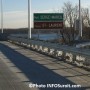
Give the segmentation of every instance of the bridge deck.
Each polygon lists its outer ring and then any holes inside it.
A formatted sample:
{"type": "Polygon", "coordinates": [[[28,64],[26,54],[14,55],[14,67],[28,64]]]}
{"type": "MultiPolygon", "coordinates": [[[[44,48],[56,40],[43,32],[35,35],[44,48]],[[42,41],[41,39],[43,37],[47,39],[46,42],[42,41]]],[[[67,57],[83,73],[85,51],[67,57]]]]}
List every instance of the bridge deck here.
{"type": "MultiPolygon", "coordinates": [[[[75,84],[79,84],[83,87],[81,88],[74,89],[77,90],[90,90],[90,72],[77,67],[71,65],[63,62],[64,61],[57,61],[57,60],[38,53],[34,51],[29,50],[21,47],[19,47],[8,42],[0,42],[0,90],[28,90],[28,88],[23,84],[29,85],[29,83],[40,84],[49,84],[49,83],[53,84],[57,83],[58,84],[69,84],[73,85],[75,84]]],[[[70,89],[70,88],[66,90],[75,90],[73,89],[75,88],[70,89]]],[[[51,89],[49,88],[45,89],[44,90],[49,90],[51,89]]],[[[64,90],[66,89],[60,89],[60,88],[57,90],[64,90]]],[[[40,88],[40,90],[43,90],[43,89],[44,88],[40,88]]],[[[54,89],[56,88],[52,89],[51,90],[56,90],[54,89]]],[[[33,90],[35,89],[31,89],[29,90],[33,90]]]]}
{"type": "MultiPolygon", "coordinates": [[[[1,51],[0,54],[0,90],[30,90],[25,84],[21,82],[15,73],[10,70],[10,68],[8,68],[8,67],[3,61],[4,58],[2,57],[1,59],[1,51]],[[2,58],[3,58],[3,59],[2,60],[2,58]]],[[[7,63],[8,63],[8,62],[7,61],[7,63]]]]}

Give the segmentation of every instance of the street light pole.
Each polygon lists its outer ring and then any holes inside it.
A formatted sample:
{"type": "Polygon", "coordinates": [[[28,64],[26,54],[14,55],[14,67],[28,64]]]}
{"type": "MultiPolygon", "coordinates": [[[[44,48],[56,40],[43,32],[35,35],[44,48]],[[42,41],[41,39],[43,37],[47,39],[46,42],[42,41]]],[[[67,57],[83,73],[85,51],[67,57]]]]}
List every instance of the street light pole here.
{"type": "Polygon", "coordinates": [[[1,1],[1,33],[3,33],[3,4],[2,0],[1,1]]]}
{"type": "Polygon", "coordinates": [[[82,23],[81,10],[81,0],[79,0],[79,39],[83,38],[82,37],[82,23]]]}
{"type": "Polygon", "coordinates": [[[31,27],[31,21],[30,23],[31,18],[29,17],[31,17],[30,13],[31,9],[31,0],[28,0],[28,39],[31,39],[31,30],[30,25],[31,27]]]}

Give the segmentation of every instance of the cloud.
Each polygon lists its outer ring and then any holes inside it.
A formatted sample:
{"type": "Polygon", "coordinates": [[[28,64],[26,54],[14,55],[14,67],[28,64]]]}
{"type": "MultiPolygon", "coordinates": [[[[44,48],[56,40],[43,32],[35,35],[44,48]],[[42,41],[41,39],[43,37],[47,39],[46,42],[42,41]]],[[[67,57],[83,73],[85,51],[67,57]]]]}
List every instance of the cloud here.
{"type": "Polygon", "coordinates": [[[88,3],[83,3],[80,5],[84,8],[89,8],[90,6],[90,4],[88,3]]]}
{"type": "Polygon", "coordinates": [[[28,23],[27,25],[28,17],[27,19],[28,16],[27,11],[11,11],[9,12],[4,12],[3,16],[4,20],[4,28],[18,28],[27,27],[28,23]]]}
{"type": "MultiPolygon", "coordinates": [[[[60,12],[61,8],[57,7],[59,8],[54,8],[42,10],[32,10],[31,14],[32,12],[32,14],[35,13],[51,13],[60,12]]],[[[61,10],[61,12],[62,12],[62,11],[61,10]]]]}
{"type": "Polygon", "coordinates": [[[53,9],[48,9],[44,10],[34,10],[30,13],[48,13],[53,12],[53,9]]]}

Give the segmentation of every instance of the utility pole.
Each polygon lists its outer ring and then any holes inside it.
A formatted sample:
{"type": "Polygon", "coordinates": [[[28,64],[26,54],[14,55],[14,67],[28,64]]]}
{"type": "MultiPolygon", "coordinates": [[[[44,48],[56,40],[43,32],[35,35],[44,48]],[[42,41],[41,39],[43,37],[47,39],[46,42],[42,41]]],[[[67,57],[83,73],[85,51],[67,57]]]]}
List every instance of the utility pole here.
{"type": "Polygon", "coordinates": [[[3,4],[2,0],[1,1],[1,32],[3,35],[3,4]]]}
{"type": "Polygon", "coordinates": [[[82,23],[81,10],[81,0],[79,0],[79,39],[83,38],[82,37],[82,23]]]}
{"type": "Polygon", "coordinates": [[[31,25],[31,18],[29,17],[31,17],[30,13],[31,15],[30,10],[31,12],[31,0],[28,0],[28,39],[31,39],[31,27],[30,29],[31,25]]]}

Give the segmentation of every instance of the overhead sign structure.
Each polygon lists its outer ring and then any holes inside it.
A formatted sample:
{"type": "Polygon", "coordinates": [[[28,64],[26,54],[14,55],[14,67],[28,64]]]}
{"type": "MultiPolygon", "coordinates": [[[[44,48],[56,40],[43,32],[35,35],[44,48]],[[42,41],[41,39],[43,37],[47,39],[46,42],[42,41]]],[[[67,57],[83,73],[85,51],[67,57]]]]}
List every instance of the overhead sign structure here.
{"type": "Polygon", "coordinates": [[[34,28],[37,29],[62,29],[63,27],[63,13],[35,13],[34,16],[34,28]]]}

